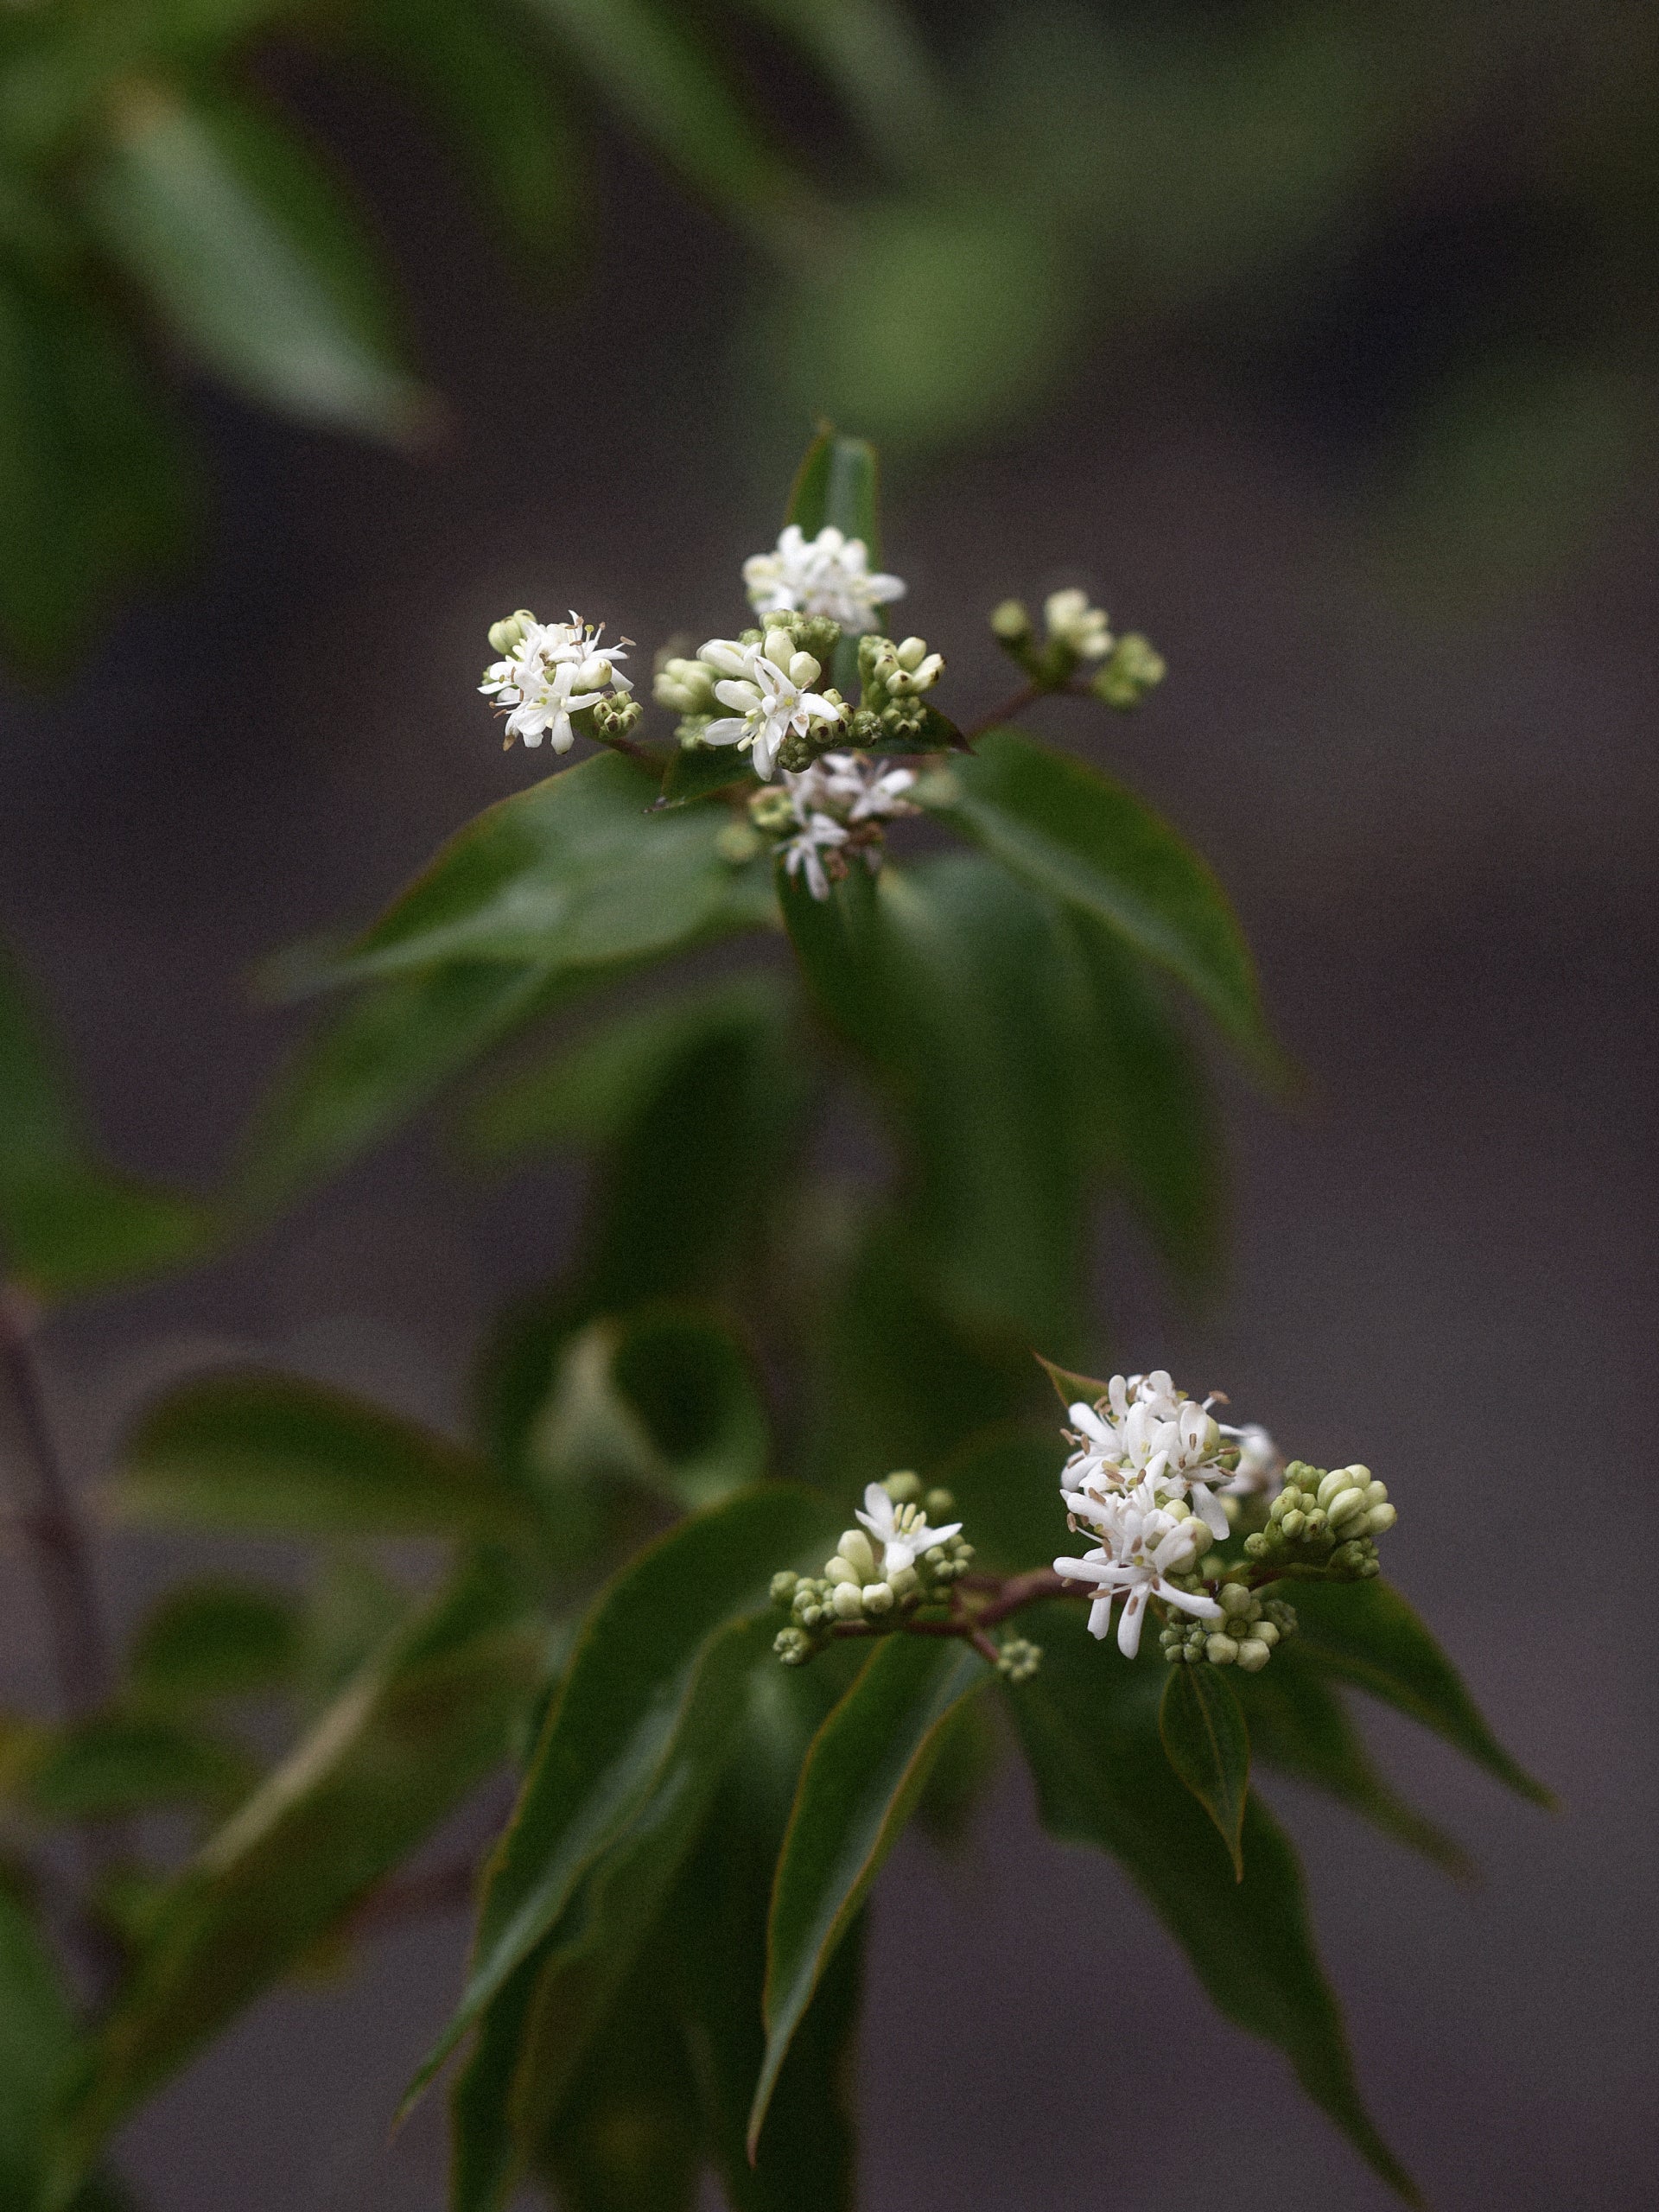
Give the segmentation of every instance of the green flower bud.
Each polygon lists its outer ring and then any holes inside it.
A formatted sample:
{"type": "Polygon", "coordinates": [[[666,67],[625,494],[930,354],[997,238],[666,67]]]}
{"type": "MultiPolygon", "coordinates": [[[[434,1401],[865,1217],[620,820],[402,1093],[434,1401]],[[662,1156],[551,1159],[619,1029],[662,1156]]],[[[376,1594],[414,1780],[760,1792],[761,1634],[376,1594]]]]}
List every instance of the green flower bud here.
{"type": "Polygon", "coordinates": [[[888,1586],[900,1600],[907,1599],[919,1589],[919,1578],[913,1566],[892,1570],[887,1579],[888,1586]]]}
{"type": "Polygon", "coordinates": [[[1103,703],[1124,712],[1137,706],[1146,693],[1162,682],[1166,673],[1166,663],[1142,634],[1132,632],[1119,638],[1111,653],[1092,681],[1091,690],[1103,703]]]}
{"type": "Polygon", "coordinates": [[[1370,1507],[1366,1515],[1363,1525],[1365,1535],[1374,1536],[1385,1533],[1395,1526],[1397,1520],[1397,1510],[1392,1503],[1384,1503],[1370,1507]]]}
{"type": "Polygon", "coordinates": [[[873,1580],[876,1566],[874,1551],[868,1535],[861,1527],[844,1530],[837,1541],[837,1555],[854,1569],[856,1579],[861,1583],[873,1580]]]}
{"type": "Polygon", "coordinates": [[[1029,1680],[1039,1669],[1042,1655],[1041,1647],[1024,1637],[1014,1637],[1003,1643],[999,1651],[997,1665],[999,1674],[1013,1685],[1029,1680]]]}
{"type": "Polygon", "coordinates": [[[890,1474],[881,1484],[893,1503],[899,1505],[917,1503],[923,1497],[922,1485],[919,1477],[912,1471],[901,1471],[890,1474]]]}
{"type": "Polygon", "coordinates": [[[861,1591],[863,1608],[867,1615],[881,1616],[892,1611],[896,1602],[896,1593],[886,1580],[867,1584],[861,1591]]]}
{"type": "Polygon", "coordinates": [[[1294,1539],[1300,1535],[1306,1525],[1307,1518],[1300,1510],[1294,1509],[1279,1516],[1279,1523],[1281,1533],[1287,1538],[1294,1539]]]}
{"type": "Polygon", "coordinates": [[[1032,634],[1031,618],[1026,607],[1018,600],[1011,598],[1000,603],[989,617],[990,626],[1000,641],[1007,645],[1025,642],[1032,634]]]}
{"type": "Polygon", "coordinates": [[[733,866],[741,866],[752,861],[765,849],[765,840],[753,827],[740,822],[732,822],[724,825],[716,835],[715,848],[721,860],[733,866]]]}
{"type": "Polygon", "coordinates": [[[1222,1633],[1211,1633],[1205,1638],[1205,1654],[1212,1664],[1224,1665],[1234,1663],[1239,1656],[1240,1644],[1230,1637],[1222,1633]]]}
{"type": "Polygon", "coordinates": [[[831,1603],[833,1611],[839,1619],[849,1620],[861,1617],[862,1611],[861,1588],[855,1580],[838,1581],[833,1592],[831,1603]]]}
{"type": "Polygon", "coordinates": [[[529,609],[520,609],[510,617],[497,621],[491,626],[487,633],[490,645],[498,655],[505,658],[511,658],[517,653],[523,643],[528,627],[535,624],[537,619],[529,609]]]}
{"type": "Polygon", "coordinates": [[[800,1581],[798,1574],[790,1570],[781,1570],[772,1577],[770,1586],[770,1597],[773,1604],[788,1611],[800,1581]]]}
{"type": "Polygon", "coordinates": [[[1238,1644],[1236,1663],[1243,1672],[1255,1673],[1265,1667],[1271,1655],[1270,1645],[1257,1637],[1250,1637],[1238,1644]]]}
{"type": "Polygon", "coordinates": [[[861,1586],[863,1578],[846,1559],[837,1554],[830,1558],[826,1563],[824,1573],[827,1580],[834,1589],[849,1586],[855,1588],[861,1586]]]}
{"type": "Polygon", "coordinates": [[[1236,1618],[1252,1611],[1254,1601],[1250,1592],[1239,1583],[1234,1582],[1224,1585],[1217,1594],[1217,1599],[1226,1616],[1236,1618]]]}
{"type": "Polygon", "coordinates": [[[928,1491],[923,1501],[924,1515],[931,1524],[942,1524],[950,1518],[955,1509],[954,1495],[946,1489],[936,1487],[928,1491]]]}
{"type": "Polygon", "coordinates": [[[1271,1620],[1262,1618],[1252,1624],[1251,1636],[1271,1649],[1281,1640],[1281,1631],[1271,1620]]]}
{"type": "Polygon", "coordinates": [[[799,1665],[811,1656],[812,1648],[810,1639],[799,1629],[785,1628],[780,1631],[773,1641],[772,1649],[778,1658],[786,1665],[799,1665]]]}

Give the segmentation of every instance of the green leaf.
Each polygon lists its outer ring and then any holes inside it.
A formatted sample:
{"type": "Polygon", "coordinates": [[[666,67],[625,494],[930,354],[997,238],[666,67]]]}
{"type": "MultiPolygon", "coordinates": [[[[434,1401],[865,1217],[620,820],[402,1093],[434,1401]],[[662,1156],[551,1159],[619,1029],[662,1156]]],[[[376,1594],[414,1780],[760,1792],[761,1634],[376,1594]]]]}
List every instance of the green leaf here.
{"type": "Polygon", "coordinates": [[[1084,1014],[1076,969],[1049,904],[978,855],[952,855],[906,869],[887,867],[872,890],[855,874],[822,902],[787,879],[780,888],[787,925],[810,986],[830,1017],[861,1054],[897,1128],[906,1152],[905,1218],[969,1330],[1054,1344],[1081,1337],[1081,1274],[1089,1213],[1088,1128],[1077,1070],[1084,1014]]]}
{"type": "Polygon", "coordinates": [[[485,810],[454,836],[377,924],[331,965],[327,980],[344,982],[465,960],[575,968],[605,966],[677,950],[722,922],[733,887],[732,869],[717,850],[723,818],[719,810],[652,810],[655,783],[634,761],[612,752],[595,755],[485,810]]]}
{"type": "Polygon", "coordinates": [[[1302,1656],[1409,1716],[1447,1741],[1517,1794],[1545,1807],[1554,1807],[1554,1794],[1520,1767],[1493,1736],[1451,1662],[1416,1613],[1396,1590],[1380,1580],[1350,1585],[1297,1582],[1294,1595],[1299,1625],[1297,1641],[1302,1656]]]}
{"type": "Polygon", "coordinates": [[[797,525],[810,540],[829,525],[865,543],[872,567],[880,566],[880,471],[875,448],[865,439],[841,436],[826,425],[809,446],[791,488],[785,522],[797,525]]]}
{"type": "Polygon", "coordinates": [[[1040,1354],[1035,1354],[1038,1363],[1048,1377],[1063,1405],[1068,1411],[1073,1403],[1082,1402],[1093,1406],[1108,1396],[1108,1383],[1097,1379],[1058,1365],[1040,1354]]]}
{"type": "Polygon", "coordinates": [[[524,1617],[517,1592],[477,1567],[397,1634],[173,1884],[156,1912],[149,1942],[95,2044],[70,2115],[67,2154],[78,2168],[122,2117],[176,2072],[198,2049],[339,1923],[502,1761],[512,1729],[540,1676],[546,1629],[524,1617]]]}
{"type": "Polygon", "coordinates": [[[215,1736],[160,1716],[111,1713],[92,1716],[64,1730],[52,1740],[29,1775],[25,1801],[40,1818],[54,1821],[95,1821],[167,1806],[200,1806],[224,1812],[245,1791],[254,1771],[245,1754],[215,1736]]]}
{"type": "Polygon", "coordinates": [[[44,1300],[67,1298],[178,1265],[198,1252],[205,1240],[206,1215],[190,1201],[132,1179],[104,1164],[92,1147],[58,1058],[16,969],[0,955],[0,1254],[8,1274],[44,1300]]]}
{"type": "Polygon", "coordinates": [[[530,1458],[556,1483],[612,1478],[643,1484],[688,1510],[700,1510],[760,1480],[766,1471],[771,1432],[752,1363],[728,1329],[709,1315],[658,1306],[594,1322],[565,1344],[552,1390],[529,1441],[530,1458]]]}
{"type": "Polygon", "coordinates": [[[969,1437],[954,1453],[924,1464],[929,1478],[950,1489],[957,1502],[955,1508],[976,1548],[976,1567],[1009,1575],[1048,1567],[1070,1541],[1058,1477],[1068,1451],[1056,1427],[1045,1433],[1004,1427],[969,1437]]]}
{"type": "Polygon", "coordinates": [[[284,1593],[251,1584],[218,1580],[181,1586],[169,1592],[148,1614],[134,1640],[130,1657],[131,1686],[137,1695],[151,1704],[188,1704],[199,1700],[242,1695],[285,1686],[293,1679],[299,1656],[299,1630],[295,1605],[284,1593]]]}
{"type": "Polygon", "coordinates": [[[73,2048],[74,2031],[70,2004],[56,1969],[22,1904],[5,1887],[0,1885],[0,2202],[20,2212],[35,2212],[41,2204],[48,2133],[73,2048]]]}
{"type": "Polygon", "coordinates": [[[1224,1255],[1227,1207],[1225,1163],[1201,1066],[1156,984],[1114,931],[1075,906],[1068,917],[1087,983],[1095,1030],[1088,1056],[1086,1095],[1096,1109],[1094,1141],[1177,1281],[1192,1285],[1214,1281],[1224,1255]]]}
{"type": "Polygon", "coordinates": [[[797,175],[772,149],[679,10],[654,0],[527,0],[527,4],[628,125],[712,201],[779,249],[800,241],[813,210],[809,192],[797,175]]]}
{"type": "Polygon", "coordinates": [[[124,1452],[113,1495],[116,1508],[128,1520],[315,1535],[342,1533],[524,1537],[534,1526],[530,1501],[499,1483],[479,1458],[450,1440],[363,1400],[302,1379],[251,1370],[210,1376],[173,1390],[141,1417],[124,1452]]]}
{"type": "Polygon", "coordinates": [[[696,2094],[680,2028],[658,1961],[645,1961],[594,2045],[587,2051],[572,2090],[547,2137],[539,2162],[563,2212],[693,2212],[697,2202],[702,2145],[696,2094]]]}
{"type": "Polygon", "coordinates": [[[192,533],[197,503],[195,477],[171,420],[162,410],[121,327],[102,306],[6,268],[0,270],[0,481],[5,485],[6,525],[0,532],[0,636],[14,659],[43,677],[60,678],[104,616],[110,599],[137,575],[175,565],[192,533]]]}
{"type": "Polygon", "coordinates": [[[423,427],[431,410],[392,348],[374,264],[334,187],[288,132],[240,103],[188,107],[159,84],[130,78],[111,105],[112,143],[85,176],[81,204],[105,250],[163,315],[177,338],[207,366],[253,398],[301,418],[377,436],[405,440],[423,427]]]}
{"type": "Polygon", "coordinates": [[[747,1647],[717,1633],[734,1618],[760,1610],[772,1574],[830,1531],[823,1503],[806,1491],[779,1485],[753,1491],[677,1528],[624,1568],[601,1595],[588,1619],[525,1778],[513,1821],[488,1873],[469,1976],[460,2005],[410,2092],[421,2088],[517,1969],[556,1924],[587,1872],[644,1808],[688,1728],[737,1696],[747,1647]]]}
{"type": "Polygon", "coordinates": [[[874,1878],[916,1804],[941,1727],[963,1700],[992,1678],[984,1659],[961,1641],[898,1635],[883,1641],[817,1736],[805,1764],[776,1874],[770,1920],[765,2006],[767,2046],[747,2127],[749,2149],[754,2152],[782,2063],[830,1959],[861,1906],[874,1878]]]}
{"type": "Polygon", "coordinates": [[[1236,1694],[1218,1670],[1208,1665],[1169,1667],[1159,1713],[1159,1732],[1172,1768],[1212,1820],[1226,1847],[1238,1880],[1243,1880],[1242,1834],[1249,1777],[1250,1739],[1236,1694]]]}
{"type": "Polygon", "coordinates": [[[1461,1846],[1402,1798],[1376,1769],[1341,1695],[1293,1640],[1276,1649],[1271,1664],[1259,1674],[1239,1682],[1255,1759],[1326,1793],[1395,1840],[1416,1850],[1454,1879],[1473,1879],[1476,1868],[1461,1846]]]}
{"type": "Polygon", "coordinates": [[[1119,1859],[1188,1955],[1211,1999],[1228,2018],[1283,2050],[1304,2088],[1387,2183],[1408,2202],[1419,2202],[1414,2184],[1376,2132],[1359,2097],[1338,2009],[1313,1949],[1302,1874],[1288,1840],[1253,1792],[1245,1807],[1242,1832],[1244,1875],[1236,1881],[1211,1820],[1173,1772],[1159,1740],[1155,1713],[1164,1667],[1149,1659],[1136,1666],[1086,1635],[1079,1612],[1054,1605],[1027,1617],[1045,1655],[1039,1675],[1009,1694],[1008,1702],[1034,1776],[1043,1823],[1060,1839],[1103,1849],[1119,1859]]]}
{"type": "Polygon", "coordinates": [[[1253,960],[1224,893],[1208,865],[1134,794],[1075,757],[1057,753],[1013,730],[1002,728],[979,740],[974,754],[951,766],[955,799],[938,808],[1004,867],[1039,889],[1095,918],[1145,957],[1175,973],[1224,1029],[1268,1071],[1277,1068],[1277,1053],[1266,1027],[1253,960]]]}
{"type": "Polygon", "coordinates": [[[680,808],[717,792],[727,791],[743,783],[754,789],[760,788],[747,755],[729,747],[679,747],[670,760],[662,789],[662,798],[667,807],[680,808]]]}

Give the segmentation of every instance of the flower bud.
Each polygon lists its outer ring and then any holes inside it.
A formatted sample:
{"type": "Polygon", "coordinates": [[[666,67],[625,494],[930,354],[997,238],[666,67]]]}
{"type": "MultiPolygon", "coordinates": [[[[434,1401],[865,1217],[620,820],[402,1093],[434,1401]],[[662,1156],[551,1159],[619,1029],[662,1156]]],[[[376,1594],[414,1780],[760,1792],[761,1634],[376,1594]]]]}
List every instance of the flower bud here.
{"type": "Polygon", "coordinates": [[[488,631],[488,640],[493,649],[503,658],[510,658],[516,655],[523,643],[528,628],[535,624],[536,617],[529,609],[519,609],[512,615],[493,623],[488,631]]]}
{"type": "Polygon", "coordinates": [[[855,1571],[855,1577],[861,1583],[872,1580],[875,1572],[875,1555],[868,1536],[861,1528],[853,1528],[842,1532],[837,1541],[837,1556],[855,1571]]]}
{"type": "Polygon", "coordinates": [[[990,626],[998,639],[1006,645],[1014,645],[1029,639],[1032,630],[1030,615],[1025,606],[1016,599],[1010,598],[999,604],[989,617],[990,626]]]}
{"type": "Polygon", "coordinates": [[[794,651],[793,639],[787,632],[780,628],[769,628],[765,634],[762,647],[763,656],[781,669],[786,670],[794,651]]]}
{"type": "Polygon", "coordinates": [[[1235,1638],[1222,1633],[1211,1633],[1205,1638],[1205,1655],[1212,1664],[1224,1665],[1234,1663],[1238,1656],[1240,1647],[1235,1638]]]}
{"type": "Polygon", "coordinates": [[[833,1611],[839,1619],[850,1620],[861,1616],[863,1605],[861,1586],[854,1580],[837,1581],[831,1601],[833,1611]]]}
{"type": "Polygon", "coordinates": [[[954,1512],[956,1502],[953,1495],[949,1490],[937,1486],[928,1491],[923,1502],[924,1515],[931,1524],[939,1525],[947,1522],[954,1512]]]}
{"type": "Polygon", "coordinates": [[[1281,1639],[1281,1632],[1272,1621],[1264,1618],[1251,1624],[1251,1636],[1271,1649],[1281,1639]]]}
{"type": "Polygon", "coordinates": [[[798,652],[791,655],[786,664],[790,681],[800,689],[807,689],[816,683],[822,673],[820,663],[810,652],[798,652]]]}
{"type": "Polygon", "coordinates": [[[1161,683],[1166,672],[1166,663],[1142,634],[1128,632],[1119,639],[1110,655],[1096,674],[1090,687],[1095,696],[1106,704],[1122,712],[1138,706],[1144,695],[1161,683]]]}
{"type": "Polygon", "coordinates": [[[1224,1586],[1216,1595],[1224,1614],[1230,1617],[1238,1617],[1249,1612],[1255,1602],[1250,1592],[1242,1583],[1231,1582],[1224,1586]]]}
{"type": "Polygon", "coordinates": [[[1365,1535],[1374,1536],[1385,1533],[1395,1526],[1397,1520],[1397,1510],[1390,1503],[1384,1503],[1369,1509],[1363,1525],[1365,1535]]]}
{"type": "Polygon", "coordinates": [[[901,1471],[890,1474],[881,1484],[895,1504],[914,1503],[921,1497],[923,1486],[918,1475],[911,1471],[901,1471]]]}
{"type": "Polygon", "coordinates": [[[781,1570],[772,1577],[770,1586],[770,1596],[772,1603],[788,1610],[800,1580],[798,1574],[790,1570],[781,1570]]]}
{"type": "Polygon", "coordinates": [[[779,1631],[772,1644],[773,1652],[785,1665],[798,1665],[804,1662],[812,1654],[810,1638],[798,1628],[786,1628],[779,1631]]]}
{"type": "Polygon", "coordinates": [[[899,1600],[907,1599],[919,1586],[919,1579],[914,1567],[905,1567],[890,1571],[887,1578],[887,1585],[899,1600]]]}
{"type": "Polygon", "coordinates": [[[1253,1637],[1243,1641],[1238,1645],[1236,1662],[1242,1670],[1248,1673],[1255,1673],[1265,1667],[1271,1655],[1270,1646],[1262,1639],[1253,1637]]]}
{"type": "Polygon", "coordinates": [[[861,1592],[864,1611],[868,1615],[881,1616],[892,1611],[896,1601],[896,1593],[886,1580],[867,1584],[861,1592]]]}
{"type": "Polygon", "coordinates": [[[850,1586],[855,1589],[861,1586],[862,1578],[846,1559],[838,1554],[831,1557],[825,1564],[824,1577],[832,1585],[839,1588],[850,1586]]]}

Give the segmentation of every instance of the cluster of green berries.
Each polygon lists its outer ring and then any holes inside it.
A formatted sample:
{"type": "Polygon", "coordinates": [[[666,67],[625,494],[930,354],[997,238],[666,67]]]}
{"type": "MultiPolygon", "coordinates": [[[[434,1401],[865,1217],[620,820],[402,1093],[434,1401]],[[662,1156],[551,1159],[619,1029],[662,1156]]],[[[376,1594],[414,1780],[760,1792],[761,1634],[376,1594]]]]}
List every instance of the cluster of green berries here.
{"type": "Polygon", "coordinates": [[[1394,1527],[1397,1516],[1383,1484],[1372,1479],[1369,1468],[1357,1465],[1326,1471],[1297,1460],[1286,1468],[1284,1485],[1270,1506],[1266,1527],[1245,1537],[1243,1549],[1250,1560],[1279,1567],[1313,1566],[1341,1579],[1367,1579],[1379,1573],[1375,1538],[1394,1527]]]}
{"type": "Polygon", "coordinates": [[[1265,1667],[1275,1645],[1294,1632],[1297,1624],[1294,1608],[1284,1599],[1261,1597],[1240,1582],[1229,1581],[1216,1593],[1224,1617],[1219,1622],[1195,1620],[1186,1615],[1175,1616],[1161,1631],[1160,1641],[1166,1659],[1173,1663],[1236,1665],[1244,1672],[1254,1673],[1265,1667]]]}
{"type": "MultiPolygon", "coordinates": [[[[785,1569],[772,1579],[771,1600],[790,1620],[774,1640],[773,1652],[785,1664],[800,1664],[816,1654],[838,1629],[855,1625],[876,1630],[894,1627],[921,1606],[948,1602],[952,1587],[972,1566],[973,1546],[954,1534],[912,1555],[908,1545],[902,1546],[893,1565],[894,1544],[887,1544],[881,1560],[864,1528],[845,1529],[820,1575],[811,1577],[785,1569]]],[[[889,1477],[881,1485],[897,1510],[897,1535],[944,1518],[954,1506],[950,1492],[936,1488],[924,1495],[918,1477],[906,1471],[889,1477]]]]}

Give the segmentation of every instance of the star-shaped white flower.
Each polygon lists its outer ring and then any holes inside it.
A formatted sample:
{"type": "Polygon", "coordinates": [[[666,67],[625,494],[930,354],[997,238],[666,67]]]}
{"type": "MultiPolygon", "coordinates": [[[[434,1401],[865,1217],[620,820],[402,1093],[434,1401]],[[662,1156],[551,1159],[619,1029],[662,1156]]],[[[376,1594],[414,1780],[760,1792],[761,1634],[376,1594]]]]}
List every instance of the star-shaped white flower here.
{"type": "Polygon", "coordinates": [[[839,724],[843,715],[837,703],[808,689],[821,675],[820,664],[810,654],[794,651],[786,632],[769,632],[760,647],[747,647],[728,640],[709,640],[701,648],[700,658],[724,672],[714,687],[717,700],[734,712],[708,723],[702,734],[709,745],[747,747],[755,772],[764,782],[772,778],[779,748],[791,734],[804,734],[815,726],[839,724]]]}
{"type": "Polygon", "coordinates": [[[882,1567],[887,1575],[914,1566],[917,1556],[958,1535],[963,1524],[955,1522],[936,1529],[930,1527],[922,1507],[913,1504],[897,1505],[880,1483],[870,1483],[864,1494],[864,1509],[855,1516],[882,1547],[882,1567]]]}
{"type": "Polygon", "coordinates": [[[773,551],[753,556],[743,565],[744,582],[753,607],[762,615],[784,610],[832,618],[849,634],[860,634],[876,627],[875,608],[903,596],[907,586],[896,575],[869,572],[868,549],[862,539],[846,537],[838,529],[828,525],[809,542],[798,525],[785,528],[773,551]]]}
{"type": "Polygon", "coordinates": [[[1119,1596],[1125,1599],[1116,1637],[1121,1652],[1132,1660],[1137,1654],[1147,1603],[1154,1597],[1201,1619],[1221,1618],[1222,1608],[1210,1597],[1177,1588],[1167,1578],[1190,1566],[1196,1553],[1197,1535],[1192,1520],[1173,1516],[1160,1503],[1153,1483],[1143,1480],[1129,1491],[1095,1502],[1090,1517],[1102,1536],[1102,1545],[1080,1559],[1056,1558],[1053,1571],[1067,1581],[1093,1583],[1099,1592],[1090,1610],[1089,1632],[1102,1639],[1109,1632],[1111,1605],[1119,1596]]]}
{"type": "Polygon", "coordinates": [[[570,715],[598,703],[607,686],[625,694],[632,689],[629,680],[617,672],[613,663],[627,657],[620,647],[599,650],[600,630],[586,624],[573,610],[569,621],[543,624],[531,619],[524,623],[518,649],[487,669],[479,690],[510,711],[506,722],[508,739],[518,737],[527,747],[538,747],[546,735],[556,753],[568,752],[575,739],[570,715]]]}
{"type": "Polygon", "coordinates": [[[822,855],[847,844],[849,833],[843,826],[821,811],[809,815],[798,831],[779,848],[784,857],[786,872],[792,876],[804,869],[810,894],[817,901],[829,899],[831,885],[822,855]]]}
{"type": "Polygon", "coordinates": [[[1239,1452],[1238,1465],[1231,1478],[1224,1486],[1225,1493],[1240,1497],[1272,1494],[1280,1487],[1285,1460],[1270,1433],[1258,1423],[1235,1427],[1222,1424],[1223,1435],[1236,1440],[1239,1452]]]}
{"type": "Polygon", "coordinates": [[[785,772],[783,779],[793,802],[798,819],[804,821],[810,812],[828,810],[848,823],[900,816],[919,811],[903,796],[918,780],[913,771],[901,766],[883,770],[879,763],[855,752],[836,752],[825,754],[801,772],[785,772]]]}
{"type": "Polygon", "coordinates": [[[1182,1397],[1166,1370],[1155,1370],[1147,1376],[1112,1377],[1102,1406],[1075,1403],[1068,1408],[1077,1447],[1061,1472],[1062,1489],[1098,1497],[1124,1491],[1135,1480],[1148,1480],[1160,1495],[1188,1500],[1217,1540],[1229,1533],[1226,1516],[1207,1478],[1227,1445],[1222,1430],[1209,1411],[1209,1404],[1182,1397]]]}

